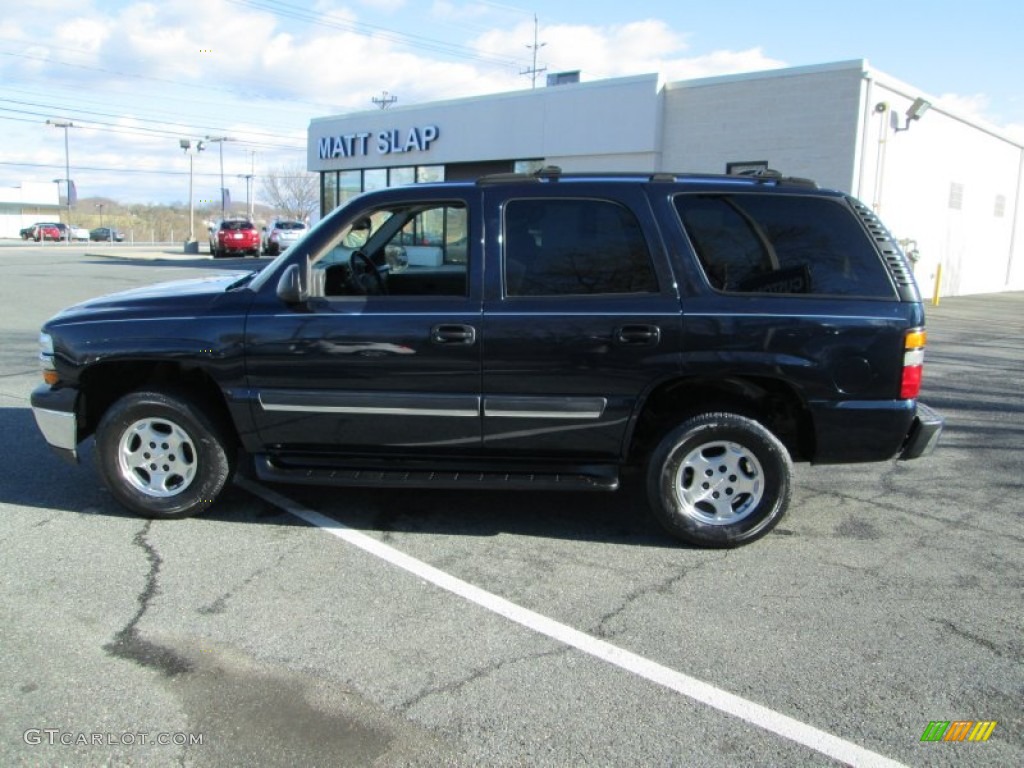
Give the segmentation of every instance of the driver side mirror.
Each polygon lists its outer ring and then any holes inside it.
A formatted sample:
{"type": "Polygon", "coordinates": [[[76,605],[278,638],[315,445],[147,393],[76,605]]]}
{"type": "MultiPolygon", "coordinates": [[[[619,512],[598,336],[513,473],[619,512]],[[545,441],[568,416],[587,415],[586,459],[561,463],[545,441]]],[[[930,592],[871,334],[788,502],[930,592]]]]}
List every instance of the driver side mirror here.
{"type": "Polygon", "coordinates": [[[278,297],[287,304],[298,304],[304,302],[308,297],[305,287],[304,275],[303,275],[298,264],[291,264],[284,271],[279,279],[276,292],[278,297]]]}

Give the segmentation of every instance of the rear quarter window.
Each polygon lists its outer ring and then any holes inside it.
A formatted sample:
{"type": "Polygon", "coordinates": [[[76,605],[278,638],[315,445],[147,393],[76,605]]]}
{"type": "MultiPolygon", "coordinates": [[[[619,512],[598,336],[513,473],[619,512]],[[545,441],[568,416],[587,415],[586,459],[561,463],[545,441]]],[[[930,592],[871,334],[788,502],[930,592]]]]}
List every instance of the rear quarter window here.
{"type": "Polygon", "coordinates": [[[708,282],[717,290],[729,292],[851,296],[874,298],[894,298],[895,291],[885,267],[864,229],[844,201],[794,195],[730,194],[682,194],[675,198],[676,209],[708,282]]]}

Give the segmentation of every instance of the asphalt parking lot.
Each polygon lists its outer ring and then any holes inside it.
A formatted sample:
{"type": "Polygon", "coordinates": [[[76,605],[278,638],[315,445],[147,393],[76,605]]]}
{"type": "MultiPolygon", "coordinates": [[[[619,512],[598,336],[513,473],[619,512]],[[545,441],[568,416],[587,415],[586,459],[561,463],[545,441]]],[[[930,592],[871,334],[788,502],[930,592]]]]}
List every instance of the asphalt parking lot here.
{"type": "Polygon", "coordinates": [[[947,416],[947,427],[936,455],[915,462],[798,469],[793,505],[777,531],[756,544],[728,553],[686,549],[661,533],[640,502],[635,483],[612,495],[462,493],[263,487],[243,477],[211,514],[187,521],[149,522],[125,514],[101,487],[87,446],[82,465],[67,466],[49,452],[33,424],[27,397],[37,380],[36,339],[39,324],[63,305],[115,289],[258,264],[255,260],[169,260],[161,250],[109,253],[83,247],[0,247],[0,300],[0,542],[3,578],[0,584],[0,760],[6,765],[475,765],[905,765],[1024,766],[1024,332],[1024,293],[944,299],[930,311],[924,400],[947,416]],[[924,742],[921,737],[932,721],[995,721],[986,742],[924,742]]]}

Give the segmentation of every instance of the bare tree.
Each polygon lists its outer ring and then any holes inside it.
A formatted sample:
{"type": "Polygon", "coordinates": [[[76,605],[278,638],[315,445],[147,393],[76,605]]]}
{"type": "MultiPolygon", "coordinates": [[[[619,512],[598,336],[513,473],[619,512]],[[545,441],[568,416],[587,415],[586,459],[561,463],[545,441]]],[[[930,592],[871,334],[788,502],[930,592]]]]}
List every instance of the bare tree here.
{"type": "Polygon", "coordinates": [[[267,172],[261,176],[261,191],[264,202],[272,206],[285,216],[299,220],[307,220],[319,204],[319,188],[317,175],[306,171],[301,164],[297,163],[267,172]]]}

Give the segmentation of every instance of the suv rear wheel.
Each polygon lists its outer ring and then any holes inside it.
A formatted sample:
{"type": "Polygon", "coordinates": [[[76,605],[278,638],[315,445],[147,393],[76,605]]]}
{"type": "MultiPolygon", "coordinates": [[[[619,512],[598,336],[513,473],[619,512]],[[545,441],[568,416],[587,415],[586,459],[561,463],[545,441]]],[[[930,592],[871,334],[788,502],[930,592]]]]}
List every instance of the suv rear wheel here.
{"type": "Polygon", "coordinates": [[[704,547],[735,547],[753,541],[769,532],[784,515],[790,498],[792,466],[788,452],[776,436],[757,421],[735,413],[716,412],[702,414],[688,418],[666,434],[649,457],[646,472],[646,483],[649,503],[654,514],[666,530],[685,542],[704,547]]]}
{"type": "Polygon", "coordinates": [[[232,475],[234,467],[234,445],[226,436],[225,430],[188,396],[177,392],[156,390],[130,393],[110,407],[101,420],[96,433],[97,463],[104,482],[118,501],[133,511],[146,517],[171,519],[186,517],[200,512],[212,504],[232,475]]]}

